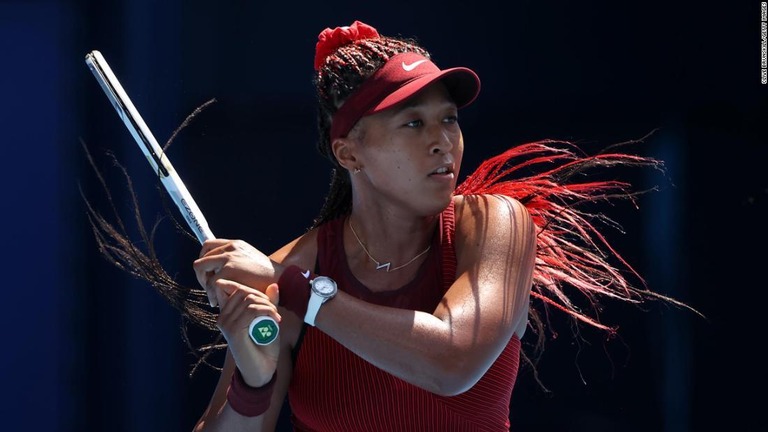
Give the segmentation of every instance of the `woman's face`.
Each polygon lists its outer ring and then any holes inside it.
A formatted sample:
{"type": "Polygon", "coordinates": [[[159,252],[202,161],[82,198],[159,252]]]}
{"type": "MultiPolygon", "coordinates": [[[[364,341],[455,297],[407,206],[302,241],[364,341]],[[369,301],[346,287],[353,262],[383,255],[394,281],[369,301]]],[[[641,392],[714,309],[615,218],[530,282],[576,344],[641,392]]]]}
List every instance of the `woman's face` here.
{"type": "Polygon", "coordinates": [[[357,134],[356,156],[363,171],[354,177],[364,176],[362,187],[371,189],[364,192],[372,192],[375,199],[387,199],[406,205],[422,215],[432,215],[438,213],[448,205],[455,188],[463,153],[463,137],[458,123],[457,108],[445,87],[440,81],[427,87],[406,102],[392,109],[360,119],[352,135],[357,134]]]}

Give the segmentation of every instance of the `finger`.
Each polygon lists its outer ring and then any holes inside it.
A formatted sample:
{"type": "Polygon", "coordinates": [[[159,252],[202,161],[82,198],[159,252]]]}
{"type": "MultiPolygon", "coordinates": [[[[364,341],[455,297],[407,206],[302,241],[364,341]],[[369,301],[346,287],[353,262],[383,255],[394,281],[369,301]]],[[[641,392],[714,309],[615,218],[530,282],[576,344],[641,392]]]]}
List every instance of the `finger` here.
{"type": "Polygon", "coordinates": [[[217,288],[224,292],[227,296],[231,296],[235,294],[238,290],[236,282],[226,279],[220,278],[212,282],[212,285],[217,288]]]}
{"type": "Polygon", "coordinates": [[[257,302],[262,303],[272,303],[272,300],[264,293],[256,289],[232,280],[222,278],[218,278],[212,283],[228,300],[235,296],[243,297],[248,295],[252,295],[258,298],[257,302]]]}
{"type": "Polygon", "coordinates": [[[221,305],[221,304],[217,295],[216,294],[215,290],[212,290],[208,288],[205,289],[211,308],[212,307],[216,307],[221,305]]]}
{"type": "Polygon", "coordinates": [[[251,294],[247,295],[247,300],[246,304],[248,309],[248,315],[252,317],[252,318],[249,322],[254,318],[261,316],[269,316],[277,323],[281,322],[282,318],[275,304],[271,302],[269,298],[264,293],[257,293],[262,295],[258,298],[256,294],[251,294]]]}
{"type": "Polygon", "coordinates": [[[218,273],[224,265],[228,260],[227,256],[221,255],[214,255],[203,257],[198,259],[193,262],[193,267],[198,274],[203,274],[206,272],[211,272],[218,273]]]}
{"type": "Polygon", "coordinates": [[[225,279],[220,279],[213,282],[210,289],[213,293],[216,299],[218,305],[220,309],[220,314],[223,313],[224,309],[228,303],[232,300],[232,298],[236,293],[238,289],[228,286],[225,279]]]}
{"type": "Polygon", "coordinates": [[[210,306],[213,307],[219,306],[221,303],[219,302],[214,288],[211,287],[208,282],[214,274],[213,272],[203,272],[202,275],[196,271],[196,276],[199,283],[205,291],[209,301],[210,306]]]}
{"type": "Polygon", "coordinates": [[[216,286],[226,298],[221,310],[221,314],[224,318],[224,323],[231,323],[239,328],[246,328],[254,318],[258,316],[269,315],[278,322],[282,319],[276,308],[269,297],[265,294],[233,281],[224,279],[220,279],[216,282],[216,286]]]}
{"type": "Polygon", "coordinates": [[[276,306],[279,304],[279,288],[277,284],[276,283],[272,283],[266,288],[265,293],[269,299],[272,304],[276,306]]]}
{"type": "Polygon", "coordinates": [[[212,291],[217,298],[219,299],[218,304],[223,307],[221,300],[223,295],[224,301],[235,292],[242,289],[246,290],[247,293],[252,292],[259,292],[255,288],[236,282],[228,278],[229,272],[226,271],[226,264],[218,271],[212,271],[206,272],[204,283],[207,291],[212,291]]]}
{"type": "MultiPolygon", "coordinates": [[[[215,282],[215,289],[218,297],[222,299],[220,309],[218,323],[220,329],[232,328],[232,324],[238,320],[240,311],[237,310],[242,305],[247,294],[245,290],[238,289],[238,284],[232,281],[224,279],[220,279],[215,282]]],[[[243,324],[238,327],[243,327],[243,324]]]]}
{"type": "Polygon", "coordinates": [[[219,304],[216,300],[216,296],[212,291],[212,287],[217,278],[217,275],[226,262],[226,258],[222,257],[206,257],[197,260],[192,264],[199,284],[207,292],[211,306],[215,306],[219,304]]]}
{"type": "Polygon", "coordinates": [[[209,300],[209,304],[214,307],[220,304],[217,300],[216,295],[211,288],[214,281],[212,279],[219,270],[225,261],[223,258],[217,260],[215,257],[209,257],[207,258],[203,258],[193,261],[193,267],[197,280],[200,285],[206,292],[209,300]]]}
{"type": "Polygon", "coordinates": [[[203,244],[199,256],[200,257],[204,256],[214,249],[218,248],[227,244],[232,241],[229,239],[224,239],[219,238],[215,239],[206,240],[203,244]]]}

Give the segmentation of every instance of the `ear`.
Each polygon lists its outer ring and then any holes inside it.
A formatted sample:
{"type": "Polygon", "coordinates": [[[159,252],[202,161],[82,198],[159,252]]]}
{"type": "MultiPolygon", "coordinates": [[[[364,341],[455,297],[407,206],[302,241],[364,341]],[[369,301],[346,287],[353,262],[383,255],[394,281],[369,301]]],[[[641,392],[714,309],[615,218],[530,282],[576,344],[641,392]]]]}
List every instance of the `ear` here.
{"type": "Polygon", "coordinates": [[[359,168],[359,162],[355,155],[355,151],[357,143],[354,139],[347,137],[342,138],[336,138],[331,144],[331,148],[334,155],[340,166],[341,166],[351,172],[358,168],[359,168]]]}

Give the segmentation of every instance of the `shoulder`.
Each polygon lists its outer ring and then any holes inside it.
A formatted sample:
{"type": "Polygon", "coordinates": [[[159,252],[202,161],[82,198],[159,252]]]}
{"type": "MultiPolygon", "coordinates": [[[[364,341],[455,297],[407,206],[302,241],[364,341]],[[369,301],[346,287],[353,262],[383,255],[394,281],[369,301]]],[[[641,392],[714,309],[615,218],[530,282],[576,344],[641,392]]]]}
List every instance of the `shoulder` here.
{"type": "Polygon", "coordinates": [[[535,229],[530,215],[526,207],[519,200],[503,195],[482,195],[459,195],[454,197],[457,253],[463,250],[492,247],[496,245],[503,247],[505,243],[513,241],[523,248],[534,243],[535,229]]]}
{"type": "Polygon", "coordinates": [[[479,225],[485,226],[491,230],[500,230],[509,229],[510,225],[528,225],[532,223],[530,215],[526,207],[517,199],[504,195],[479,194],[481,195],[458,195],[454,197],[456,226],[458,230],[470,232],[479,225]],[[499,225],[491,222],[503,222],[499,225]]]}

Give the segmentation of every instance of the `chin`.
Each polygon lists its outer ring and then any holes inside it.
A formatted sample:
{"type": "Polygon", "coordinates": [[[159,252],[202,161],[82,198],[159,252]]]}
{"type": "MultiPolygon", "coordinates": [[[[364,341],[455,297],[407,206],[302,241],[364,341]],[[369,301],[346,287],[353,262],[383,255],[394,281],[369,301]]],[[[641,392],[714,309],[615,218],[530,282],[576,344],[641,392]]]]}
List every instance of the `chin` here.
{"type": "Polygon", "coordinates": [[[429,200],[425,199],[422,203],[422,211],[425,216],[434,216],[439,214],[448,207],[452,200],[454,195],[452,193],[448,195],[443,195],[431,197],[429,200]]]}

